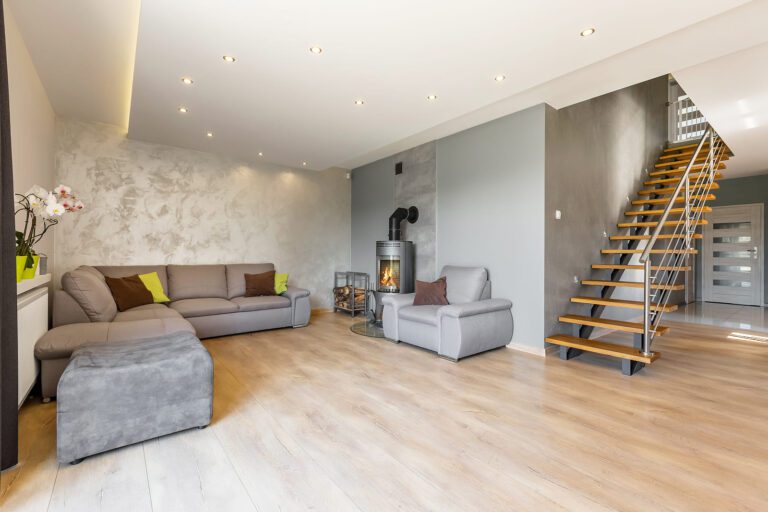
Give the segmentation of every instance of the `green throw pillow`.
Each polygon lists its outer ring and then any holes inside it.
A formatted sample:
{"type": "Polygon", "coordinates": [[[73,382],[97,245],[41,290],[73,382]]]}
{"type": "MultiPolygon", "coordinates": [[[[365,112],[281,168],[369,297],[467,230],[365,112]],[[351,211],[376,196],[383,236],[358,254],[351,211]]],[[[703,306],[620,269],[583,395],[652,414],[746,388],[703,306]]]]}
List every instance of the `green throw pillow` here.
{"type": "Polygon", "coordinates": [[[275,273],[275,294],[279,295],[287,291],[287,283],[289,275],[286,273],[275,273]]]}
{"type": "Polygon", "coordinates": [[[151,272],[153,273],[142,274],[138,276],[147,289],[151,292],[154,302],[157,303],[170,302],[170,300],[165,293],[157,272],[151,272]]]}

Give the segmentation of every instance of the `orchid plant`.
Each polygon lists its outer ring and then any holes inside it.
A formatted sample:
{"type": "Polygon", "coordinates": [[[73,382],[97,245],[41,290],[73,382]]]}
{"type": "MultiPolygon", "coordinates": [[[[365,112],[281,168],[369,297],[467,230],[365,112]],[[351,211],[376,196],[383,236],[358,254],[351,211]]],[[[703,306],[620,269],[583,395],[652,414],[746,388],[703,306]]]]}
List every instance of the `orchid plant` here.
{"type": "Polygon", "coordinates": [[[25,216],[23,231],[16,231],[16,256],[27,256],[26,268],[30,268],[34,265],[33,258],[35,254],[34,247],[45,235],[50,228],[58,223],[60,218],[66,213],[81,211],[85,205],[73,195],[70,187],[61,184],[51,192],[36,184],[25,194],[16,194],[18,207],[15,212],[17,215],[22,212],[25,216]]]}

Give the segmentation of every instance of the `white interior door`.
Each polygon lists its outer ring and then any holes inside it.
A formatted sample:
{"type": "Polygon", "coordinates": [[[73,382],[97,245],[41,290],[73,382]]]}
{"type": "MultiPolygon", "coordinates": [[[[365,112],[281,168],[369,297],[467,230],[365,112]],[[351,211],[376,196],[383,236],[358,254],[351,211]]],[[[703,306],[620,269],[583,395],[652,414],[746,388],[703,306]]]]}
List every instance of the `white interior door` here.
{"type": "Polygon", "coordinates": [[[703,300],[711,302],[719,302],[746,305],[762,305],[763,297],[763,204],[750,204],[734,206],[715,207],[709,217],[709,223],[704,228],[703,253],[703,300]]]}

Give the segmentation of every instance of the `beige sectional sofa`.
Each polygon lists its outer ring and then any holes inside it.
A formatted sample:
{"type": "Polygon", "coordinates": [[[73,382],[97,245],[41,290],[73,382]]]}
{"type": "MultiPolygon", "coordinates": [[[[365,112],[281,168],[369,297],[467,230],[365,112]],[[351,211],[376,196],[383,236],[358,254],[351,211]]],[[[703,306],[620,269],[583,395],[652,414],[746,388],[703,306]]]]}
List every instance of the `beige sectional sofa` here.
{"type": "Polygon", "coordinates": [[[62,289],[55,292],[53,310],[53,328],[38,341],[35,348],[35,355],[41,362],[42,395],[47,398],[56,395],[56,387],[73,351],[84,344],[102,342],[117,343],[187,331],[196,334],[200,339],[284,327],[301,327],[308,324],[310,315],[309,291],[292,287],[280,296],[245,297],[245,274],[257,274],[275,269],[273,264],[230,264],[221,265],[82,266],[63,275],[61,281],[62,289]],[[123,277],[156,271],[171,302],[164,304],[149,304],[119,312],[104,277],[123,277]]]}

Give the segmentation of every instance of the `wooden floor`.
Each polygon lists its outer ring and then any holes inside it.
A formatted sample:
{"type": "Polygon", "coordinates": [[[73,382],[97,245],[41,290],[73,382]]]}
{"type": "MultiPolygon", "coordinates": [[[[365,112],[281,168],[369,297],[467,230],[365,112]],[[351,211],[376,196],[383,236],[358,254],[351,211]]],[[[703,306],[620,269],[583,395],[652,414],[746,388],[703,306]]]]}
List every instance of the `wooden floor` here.
{"type": "Polygon", "coordinates": [[[55,460],[55,404],[25,404],[21,416],[21,465],[0,476],[1,511],[258,511],[345,510],[526,511],[574,510],[695,511],[768,511],[768,344],[727,340],[729,331],[680,323],[656,345],[664,357],[632,378],[622,376],[616,362],[588,354],[567,363],[552,356],[545,359],[504,348],[454,364],[417,348],[351,335],[349,318],[327,314],[314,319],[310,327],[221,338],[204,342],[215,358],[215,416],[210,428],[185,432],[86,459],[78,466],[58,466],[55,460]]]}

